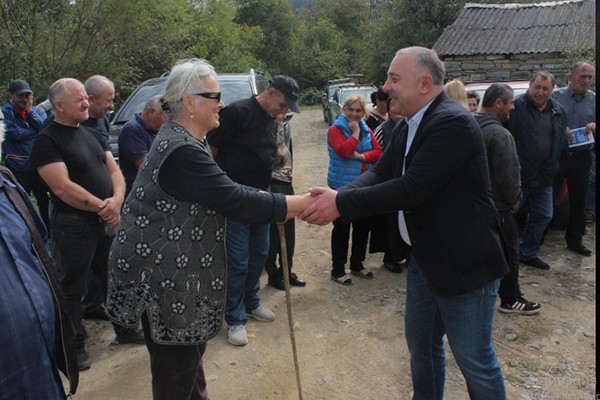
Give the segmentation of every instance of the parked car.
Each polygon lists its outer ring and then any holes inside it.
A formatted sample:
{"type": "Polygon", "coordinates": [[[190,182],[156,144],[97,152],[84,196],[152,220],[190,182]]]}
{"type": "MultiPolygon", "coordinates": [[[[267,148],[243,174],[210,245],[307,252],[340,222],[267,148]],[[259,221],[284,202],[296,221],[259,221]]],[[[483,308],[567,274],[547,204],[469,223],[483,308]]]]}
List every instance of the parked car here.
{"type": "Polygon", "coordinates": [[[480,110],[483,97],[486,89],[494,83],[501,83],[509,85],[513,89],[515,96],[522,94],[526,92],[529,86],[529,81],[512,81],[500,82],[486,81],[484,82],[477,82],[469,83],[465,84],[465,90],[468,92],[475,92],[479,97],[478,111],[480,110]]]}
{"type": "Polygon", "coordinates": [[[351,78],[343,78],[341,79],[327,80],[327,85],[324,92],[322,96],[322,103],[323,115],[324,121],[330,123],[328,119],[329,112],[330,108],[330,104],[333,98],[336,89],[343,86],[350,86],[355,85],[351,78]]]}
{"type": "Polygon", "coordinates": [[[338,87],[335,91],[332,99],[330,102],[330,108],[328,112],[327,121],[330,126],[339,116],[342,112],[342,107],[345,100],[349,95],[358,94],[364,98],[369,112],[372,105],[370,98],[371,94],[377,91],[377,87],[370,85],[362,85],[354,84],[354,85],[338,87]]]}
{"type": "MultiPolygon", "coordinates": [[[[114,157],[118,162],[118,137],[124,124],[133,118],[137,114],[142,112],[147,101],[153,96],[163,92],[165,83],[167,79],[166,74],[160,77],[148,80],[139,85],[112,117],[110,123],[110,132],[109,143],[114,157]]],[[[238,100],[249,97],[254,94],[258,94],[265,90],[269,85],[269,79],[261,72],[256,71],[252,69],[249,73],[224,73],[217,76],[222,94],[221,100],[226,105],[238,100]]],[[[288,112],[285,123],[288,130],[289,128],[288,123],[293,114],[288,112]]]]}

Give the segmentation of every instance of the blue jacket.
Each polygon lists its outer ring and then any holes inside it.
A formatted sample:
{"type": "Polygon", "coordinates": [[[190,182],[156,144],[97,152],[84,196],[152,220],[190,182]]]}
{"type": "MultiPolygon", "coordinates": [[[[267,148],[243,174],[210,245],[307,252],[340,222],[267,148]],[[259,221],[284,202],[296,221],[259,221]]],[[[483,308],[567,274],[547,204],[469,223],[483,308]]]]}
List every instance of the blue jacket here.
{"type": "Polygon", "coordinates": [[[2,145],[2,157],[5,161],[6,166],[13,171],[21,173],[32,173],[34,170],[30,163],[29,158],[31,152],[33,141],[40,130],[47,116],[45,111],[40,107],[34,106],[31,112],[27,114],[25,121],[16,110],[12,103],[8,103],[1,107],[4,117],[5,133],[2,145]]]}
{"type": "MultiPolygon", "coordinates": [[[[337,189],[351,182],[359,176],[362,172],[363,162],[355,159],[341,157],[337,154],[328,141],[328,148],[330,159],[328,174],[328,184],[332,189],[337,189]]],[[[361,128],[360,139],[356,149],[357,152],[362,153],[372,150],[371,134],[369,129],[364,120],[361,120],[361,128]]],[[[333,125],[331,129],[339,128],[342,132],[347,139],[352,135],[348,128],[348,123],[345,115],[340,115],[333,125]]],[[[372,167],[375,163],[367,163],[367,169],[372,167]]]]}
{"type": "Polygon", "coordinates": [[[551,149],[551,156],[542,163],[536,163],[535,157],[538,152],[538,137],[532,134],[535,129],[535,113],[539,113],[529,94],[525,93],[515,98],[515,108],[510,115],[509,124],[509,129],[514,138],[521,168],[521,179],[522,187],[534,187],[552,185],[554,176],[559,172],[559,157],[564,143],[567,124],[566,113],[563,107],[553,99],[548,100],[551,111],[551,118],[553,130],[551,149]]]}

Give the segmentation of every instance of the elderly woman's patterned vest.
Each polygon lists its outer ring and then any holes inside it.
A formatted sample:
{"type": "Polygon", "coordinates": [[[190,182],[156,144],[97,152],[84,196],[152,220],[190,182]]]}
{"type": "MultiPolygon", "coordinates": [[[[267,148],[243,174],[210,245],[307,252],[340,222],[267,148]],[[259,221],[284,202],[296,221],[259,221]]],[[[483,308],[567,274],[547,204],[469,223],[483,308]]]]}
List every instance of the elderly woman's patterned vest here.
{"type": "Polygon", "coordinates": [[[109,258],[109,286],[107,300],[108,315],[112,320],[130,327],[134,327],[143,311],[147,311],[152,329],[152,337],[155,342],[163,344],[198,344],[215,336],[221,326],[226,289],[224,234],[224,217],[198,204],[177,200],[164,193],[158,183],[158,172],[162,164],[173,151],[182,146],[195,146],[200,151],[209,152],[206,144],[192,137],[180,126],[167,122],[157,136],[149,152],[148,158],[142,165],[122,210],[122,221],[118,227],[109,258]]]}

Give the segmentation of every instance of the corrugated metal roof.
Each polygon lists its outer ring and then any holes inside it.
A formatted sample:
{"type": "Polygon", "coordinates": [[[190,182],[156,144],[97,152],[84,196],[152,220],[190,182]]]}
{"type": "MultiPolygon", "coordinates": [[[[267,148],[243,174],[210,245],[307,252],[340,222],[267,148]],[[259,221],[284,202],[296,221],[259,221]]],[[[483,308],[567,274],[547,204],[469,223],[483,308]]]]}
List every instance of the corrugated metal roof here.
{"type": "Polygon", "coordinates": [[[513,54],[524,53],[545,53],[558,52],[582,46],[595,48],[596,13],[594,0],[568,0],[549,3],[523,4],[487,4],[467,3],[458,17],[452,25],[446,28],[433,47],[441,55],[513,54]]]}

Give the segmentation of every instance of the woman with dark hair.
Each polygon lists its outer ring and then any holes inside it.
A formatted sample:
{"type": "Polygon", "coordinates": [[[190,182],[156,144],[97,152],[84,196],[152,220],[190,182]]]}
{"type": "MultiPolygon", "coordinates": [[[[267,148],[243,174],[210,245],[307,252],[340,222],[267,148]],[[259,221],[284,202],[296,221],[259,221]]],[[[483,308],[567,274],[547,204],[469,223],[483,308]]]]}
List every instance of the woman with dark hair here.
{"type": "Polygon", "coordinates": [[[169,73],[161,103],[168,116],[140,169],[122,209],[122,217],[111,250],[107,310],[110,320],[132,328],[141,320],[151,364],[153,398],[164,400],[208,399],[202,361],[207,341],[217,334],[221,326],[225,301],[226,274],[225,261],[225,216],[250,224],[277,222],[294,217],[312,201],[309,195],[289,196],[262,191],[235,183],[218,167],[205,140],[207,132],[219,126],[219,112],[223,107],[216,74],[212,66],[199,59],[181,60],[169,73]]]}
{"type": "MultiPolygon", "coordinates": [[[[388,116],[388,111],[387,104],[389,97],[388,93],[384,92],[380,87],[377,91],[371,94],[371,100],[373,107],[366,121],[367,126],[374,132],[377,127],[387,120],[388,116]]],[[[382,143],[378,137],[377,139],[381,147],[382,143]]]]}

